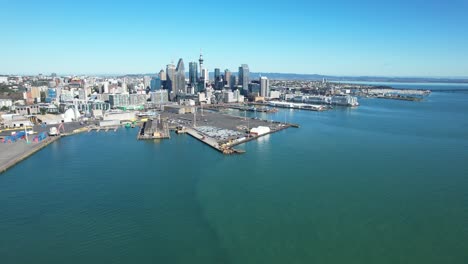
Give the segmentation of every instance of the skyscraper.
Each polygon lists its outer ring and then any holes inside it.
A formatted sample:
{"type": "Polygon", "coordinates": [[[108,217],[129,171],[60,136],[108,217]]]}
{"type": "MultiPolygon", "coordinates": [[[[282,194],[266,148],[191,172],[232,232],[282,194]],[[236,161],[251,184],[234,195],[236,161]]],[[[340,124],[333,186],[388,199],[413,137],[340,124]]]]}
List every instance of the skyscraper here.
{"type": "Polygon", "coordinates": [[[266,77],[261,77],[260,80],[260,96],[265,97],[269,97],[269,79],[266,77]]]}
{"type": "Polygon", "coordinates": [[[237,84],[237,76],[233,75],[231,75],[230,82],[230,87],[233,91],[234,90],[237,84]]]}
{"type": "Polygon", "coordinates": [[[242,64],[240,68],[239,66],[239,83],[242,87],[242,89],[244,92],[245,94],[248,90],[249,78],[249,68],[247,64],[242,64]]]}
{"type": "Polygon", "coordinates": [[[171,64],[168,64],[166,68],[166,89],[170,91],[168,92],[174,92],[175,94],[175,76],[176,70],[175,65],[171,64]]]}
{"type": "Polygon", "coordinates": [[[214,79],[215,89],[220,89],[220,83],[221,79],[222,79],[220,74],[220,70],[219,68],[215,68],[214,71],[214,79]]]}
{"type": "Polygon", "coordinates": [[[209,74],[208,69],[204,68],[203,67],[201,75],[202,77],[203,86],[206,87],[206,83],[208,82],[209,78],[209,74]]]}
{"type": "Polygon", "coordinates": [[[214,81],[218,81],[220,78],[220,70],[219,68],[215,68],[214,71],[214,81]]]}
{"type": "Polygon", "coordinates": [[[159,77],[161,81],[166,81],[166,74],[162,68],[161,71],[159,73],[159,77]]]}
{"type": "Polygon", "coordinates": [[[198,66],[197,62],[190,62],[189,65],[189,82],[191,87],[195,87],[198,81],[198,66]]]}
{"type": "Polygon", "coordinates": [[[152,92],[153,91],[160,90],[161,88],[161,84],[162,84],[161,80],[159,76],[156,76],[151,79],[150,87],[152,92]]]}
{"type": "Polygon", "coordinates": [[[185,72],[184,63],[182,58],[180,58],[177,65],[176,72],[176,78],[175,76],[176,83],[175,88],[176,86],[176,95],[180,94],[181,93],[186,93],[185,78],[185,72]]]}
{"type": "Polygon", "coordinates": [[[225,69],[224,79],[224,83],[226,86],[231,87],[230,83],[231,81],[231,71],[230,73],[229,69],[225,69]]]}

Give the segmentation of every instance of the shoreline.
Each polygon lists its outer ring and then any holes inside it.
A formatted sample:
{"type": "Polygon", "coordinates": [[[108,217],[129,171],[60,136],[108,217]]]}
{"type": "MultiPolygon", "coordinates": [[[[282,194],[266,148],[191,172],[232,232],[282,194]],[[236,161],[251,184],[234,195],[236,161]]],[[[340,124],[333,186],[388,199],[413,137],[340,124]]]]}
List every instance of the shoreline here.
{"type": "MultiPolygon", "coordinates": [[[[33,146],[30,148],[25,150],[18,154],[14,154],[14,156],[8,159],[5,163],[0,165],[0,174],[4,173],[5,172],[15,166],[22,161],[25,160],[30,157],[37,152],[41,150],[52,143],[60,139],[61,135],[56,137],[49,137],[41,142],[37,143],[33,146]]],[[[16,144],[20,144],[18,143],[13,143],[16,144]]],[[[34,144],[35,143],[30,143],[30,144],[34,144]]]]}

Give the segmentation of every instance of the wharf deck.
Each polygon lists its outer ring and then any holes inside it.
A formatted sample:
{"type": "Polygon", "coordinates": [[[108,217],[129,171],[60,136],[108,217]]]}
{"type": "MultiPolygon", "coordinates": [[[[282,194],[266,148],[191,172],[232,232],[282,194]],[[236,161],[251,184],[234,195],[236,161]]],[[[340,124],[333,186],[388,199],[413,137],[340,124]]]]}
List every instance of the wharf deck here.
{"type": "Polygon", "coordinates": [[[150,120],[148,121],[143,123],[137,135],[137,139],[140,140],[163,139],[167,139],[170,138],[169,126],[168,125],[166,121],[162,120],[150,120]]]}
{"type": "Polygon", "coordinates": [[[0,144],[0,174],[6,171],[20,162],[26,159],[38,151],[50,144],[60,139],[60,136],[56,136],[54,137],[48,137],[42,141],[38,143],[33,142],[28,144],[24,141],[20,141],[13,143],[0,144]]]}

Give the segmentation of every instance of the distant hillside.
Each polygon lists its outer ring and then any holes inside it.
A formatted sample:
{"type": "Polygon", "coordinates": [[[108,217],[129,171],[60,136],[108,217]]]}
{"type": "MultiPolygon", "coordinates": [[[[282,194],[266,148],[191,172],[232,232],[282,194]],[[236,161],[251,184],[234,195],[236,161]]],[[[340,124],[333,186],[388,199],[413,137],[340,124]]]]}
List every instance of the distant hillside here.
{"type": "Polygon", "coordinates": [[[262,76],[268,77],[269,79],[288,80],[321,80],[324,78],[330,81],[351,81],[374,82],[397,82],[420,83],[418,82],[427,83],[468,83],[468,78],[433,78],[411,77],[389,77],[367,76],[334,76],[314,74],[299,74],[277,73],[251,73],[251,78],[258,78],[262,76]]]}

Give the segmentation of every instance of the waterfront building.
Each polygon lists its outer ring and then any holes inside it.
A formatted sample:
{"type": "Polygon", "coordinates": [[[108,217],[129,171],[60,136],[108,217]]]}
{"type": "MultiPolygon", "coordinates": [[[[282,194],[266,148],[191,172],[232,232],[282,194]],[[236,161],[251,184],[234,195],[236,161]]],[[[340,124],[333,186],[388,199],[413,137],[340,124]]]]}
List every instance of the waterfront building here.
{"type": "Polygon", "coordinates": [[[257,82],[253,82],[248,85],[249,89],[248,90],[253,94],[256,96],[259,96],[260,94],[260,84],[257,82]]]}
{"type": "Polygon", "coordinates": [[[233,92],[231,91],[223,91],[223,99],[224,103],[233,103],[237,102],[237,99],[235,97],[233,92]]]}
{"type": "Polygon", "coordinates": [[[239,66],[239,85],[241,85],[244,92],[245,93],[248,91],[250,79],[249,79],[250,77],[249,68],[247,64],[242,64],[240,68],[239,66]]]}
{"type": "Polygon", "coordinates": [[[185,72],[184,63],[182,58],[180,58],[178,62],[176,70],[175,83],[176,91],[176,95],[183,93],[186,93],[185,76],[185,72]]]}
{"type": "Polygon", "coordinates": [[[160,77],[154,77],[151,79],[150,88],[151,91],[160,90],[162,85],[162,81],[161,81],[160,77]]]}
{"type": "Polygon", "coordinates": [[[111,106],[112,107],[114,108],[119,107],[126,106],[130,105],[130,95],[128,94],[110,94],[109,97],[109,102],[111,106]]]}
{"type": "Polygon", "coordinates": [[[150,93],[151,102],[154,104],[163,104],[168,103],[169,99],[168,92],[168,90],[158,90],[150,93]]]}
{"type": "Polygon", "coordinates": [[[198,81],[198,66],[197,62],[190,62],[189,65],[189,82],[191,87],[195,87],[198,81]]]}
{"type": "Polygon", "coordinates": [[[269,96],[269,79],[266,77],[261,77],[260,80],[260,96],[265,98],[269,96]]]}
{"type": "Polygon", "coordinates": [[[279,91],[270,91],[269,96],[270,99],[279,99],[281,94],[279,91]]]}
{"type": "Polygon", "coordinates": [[[129,97],[129,104],[132,105],[142,105],[146,104],[147,100],[147,98],[146,94],[130,94],[129,97]]]}
{"type": "Polygon", "coordinates": [[[239,89],[235,89],[233,92],[235,100],[239,103],[243,103],[244,101],[244,96],[242,95],[241,94],[239,89]]]}

